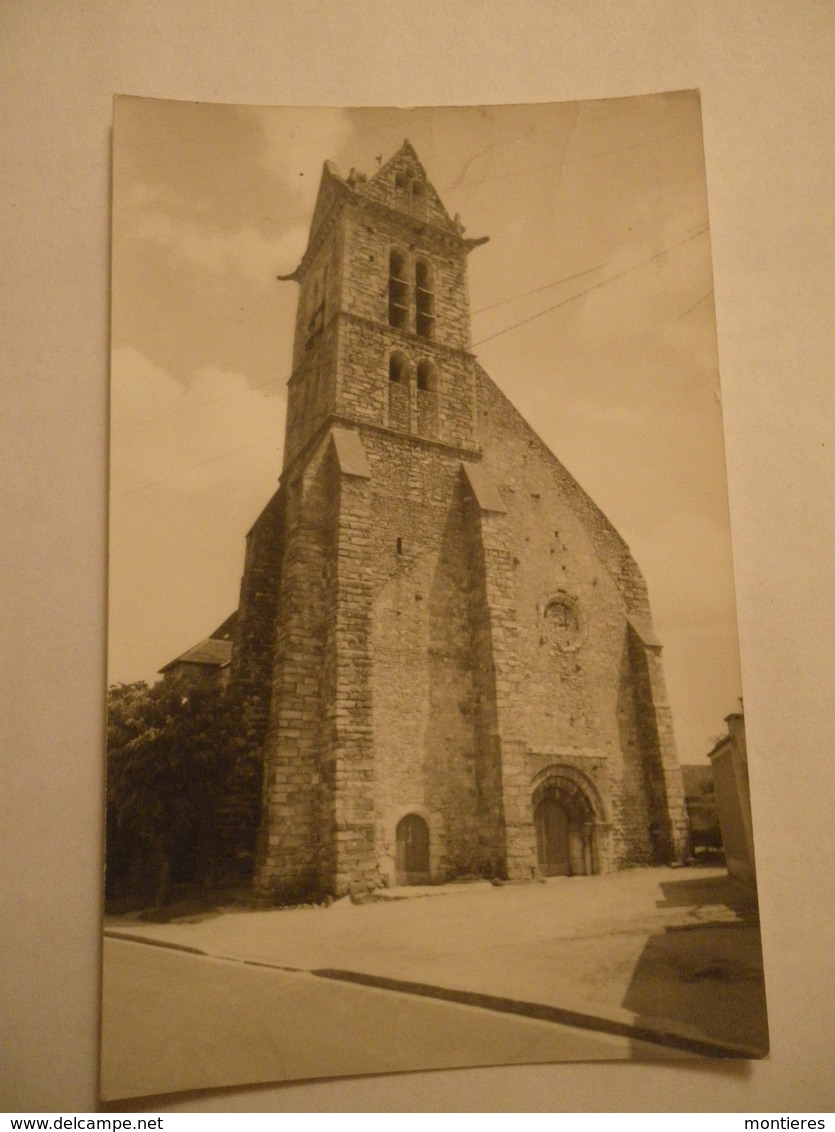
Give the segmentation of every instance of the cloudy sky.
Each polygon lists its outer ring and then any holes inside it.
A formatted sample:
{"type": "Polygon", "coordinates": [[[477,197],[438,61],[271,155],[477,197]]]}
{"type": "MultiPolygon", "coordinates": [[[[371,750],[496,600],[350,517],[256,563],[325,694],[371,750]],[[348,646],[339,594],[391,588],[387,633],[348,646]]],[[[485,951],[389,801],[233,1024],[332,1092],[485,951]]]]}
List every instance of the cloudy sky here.
{"type": "Polygon", "coordinates": [[[159,667],[210,633],[236,607],[246,532],[275,488],[280,468],[297,286],[275,280],[295,267],[304,249],[324,159],[371,173],[409,137],[450,214],[460,213],[469,237],[490,236],[468,259],[473,347],[483,366],[617,527],[645,573],[664,657],[681,761],[701,760],[741,695],[733,594],[703,152],[698,96],[688,92],[638,98],[533,106],[433,109],[285,109],[218,106],[126,98],[117,101],[114,127],[109,680],[153,680],[159,667]]]}

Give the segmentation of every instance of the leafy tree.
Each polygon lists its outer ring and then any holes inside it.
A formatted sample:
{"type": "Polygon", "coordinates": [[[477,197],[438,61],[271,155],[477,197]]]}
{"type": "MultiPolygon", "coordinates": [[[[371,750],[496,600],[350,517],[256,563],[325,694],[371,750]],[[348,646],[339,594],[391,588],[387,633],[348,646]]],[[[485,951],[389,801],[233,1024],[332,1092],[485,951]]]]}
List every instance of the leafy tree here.
{"type": "Polygon", "coordinates": [[[246,736],[240,697],[211,683],[164,680],[150,688],[145,682],[115,685],[109,690],[107,732],[107,894],[118,891],[164,903],[171,883],[211,883],[227,872],[231,859],[247,848],[239,843],[252,839],[257,818],[258,764],[246,736]]]}

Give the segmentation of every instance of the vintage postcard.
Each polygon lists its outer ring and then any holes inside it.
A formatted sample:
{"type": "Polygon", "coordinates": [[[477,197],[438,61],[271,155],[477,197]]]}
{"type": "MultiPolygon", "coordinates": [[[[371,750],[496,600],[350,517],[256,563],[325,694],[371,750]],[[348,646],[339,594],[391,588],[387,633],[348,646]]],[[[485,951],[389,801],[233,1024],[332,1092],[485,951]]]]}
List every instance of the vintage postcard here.
{"type": "Polygon", "coordinates": [[[688,91],[584,103],[416,109],[260,108],[117,98],[114,123],[107,836],[101,1090],[105,1101],[248,1084],[438,1068],[577,1060],[764,1057],[768,1044],[726,490],[705,171],[698,92],[688,91]]]}

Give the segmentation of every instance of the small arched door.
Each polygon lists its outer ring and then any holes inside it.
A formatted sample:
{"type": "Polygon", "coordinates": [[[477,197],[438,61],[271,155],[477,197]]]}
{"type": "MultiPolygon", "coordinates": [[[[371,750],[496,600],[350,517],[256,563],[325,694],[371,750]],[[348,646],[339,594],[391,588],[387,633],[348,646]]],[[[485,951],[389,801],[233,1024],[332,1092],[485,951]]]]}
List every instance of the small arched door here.
{"type": "Polygon", "coordinates": [[[535,821],[538,862],[540,872],[545,876],[571,876],[569,825],[568,813],[563,805],[553,797],[546,797],[540,801],[536,808],[535,821]]]}
{"type": "Polygon", "coordinates": [[[396,829],[396,880],[398,884],[420,884],[429,882],[430,871],[429,864],[429,830],[426,822],[420,815],[412,813],[402,818],[398,823],[396,829]]]}

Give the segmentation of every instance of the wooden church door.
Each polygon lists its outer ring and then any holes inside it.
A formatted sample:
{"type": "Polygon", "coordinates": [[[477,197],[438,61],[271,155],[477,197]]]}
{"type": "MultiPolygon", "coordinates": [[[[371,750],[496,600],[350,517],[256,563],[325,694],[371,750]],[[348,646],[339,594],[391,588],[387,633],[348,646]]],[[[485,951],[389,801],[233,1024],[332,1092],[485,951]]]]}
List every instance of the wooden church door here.
{"type": "Polygon", "coordinates": [[[569,828],[568,815],[562,804],[551,798],[545,798],[536,806],[535,821],[539,869],[544,876],[566,876],[571,875],[569,847],[569,828]]]}
{"type": "Polygon", "coordinates": [[[407,814],[398,824],[396,830],[396,860],[397,882],[401,884],[413,884],[424,883],[429,880],[429,833],[427,824],[423,818],[416,814],[407,814]]]}

